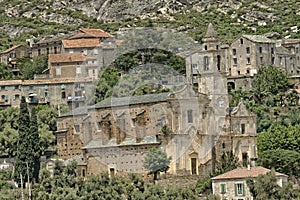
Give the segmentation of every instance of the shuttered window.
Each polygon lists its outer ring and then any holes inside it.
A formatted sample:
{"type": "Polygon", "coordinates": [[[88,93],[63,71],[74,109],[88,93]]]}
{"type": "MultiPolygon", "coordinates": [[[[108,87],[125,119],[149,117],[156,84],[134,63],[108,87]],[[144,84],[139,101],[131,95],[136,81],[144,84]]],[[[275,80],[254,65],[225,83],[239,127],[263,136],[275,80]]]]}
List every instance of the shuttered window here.
{"type": "Polygon", "coordinates": [[[244,196],[245,195],[245,191],[244,184],[242,183],[237,183],[239,184],[235,184],[235,196],[244,196]]]}
{"type": "Polygon", "coordinates": [[[220,186],[221,192],[221,194],[225,194],[226,192],[226,184],[221,184],[220,186]]]}

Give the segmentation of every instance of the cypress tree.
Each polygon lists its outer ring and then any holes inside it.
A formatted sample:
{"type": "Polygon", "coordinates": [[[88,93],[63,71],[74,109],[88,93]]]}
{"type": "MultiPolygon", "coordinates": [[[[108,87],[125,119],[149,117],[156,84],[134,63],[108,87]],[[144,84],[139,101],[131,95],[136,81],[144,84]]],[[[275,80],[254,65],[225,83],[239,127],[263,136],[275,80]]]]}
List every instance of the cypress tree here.
{"type": "Polygon", "coordinates": [[[31,111],[30,128],[29,142],[28,140],[29,146],[33,147],[32,148],[32,154],[29,156],[32,158],[33,162],[33,180],[36,182],[38,182],[38,178],[40,167],[40,156],[41,152],[40,147],[40,143],[38,130],[37,117],[37,110],[34,106],[31,111]]]}
{"type": "MultiPolygon", "coordinates": [[[[30,119],[29,113],[26,101],[24,95],[21,100],[20,108],[20,112],[18,122],[19,127],[18,129],[19,135],[17,148],[16,159],[14,177],[15,181],[20,184],[21,183],[20,179],[20,175],[22,175],[23,183],[28,180],[27,179],[27,168],[26,163],[28,163],[29,170],[30,168],[31,169],[32,164],[32,160],[30,157],[31,151],[32,153],[31,145],[28,144],[29,140],[30,119]]],[[[32,174],[30,170],[29,171],[29,175],[31,178],[32,174]]]]}

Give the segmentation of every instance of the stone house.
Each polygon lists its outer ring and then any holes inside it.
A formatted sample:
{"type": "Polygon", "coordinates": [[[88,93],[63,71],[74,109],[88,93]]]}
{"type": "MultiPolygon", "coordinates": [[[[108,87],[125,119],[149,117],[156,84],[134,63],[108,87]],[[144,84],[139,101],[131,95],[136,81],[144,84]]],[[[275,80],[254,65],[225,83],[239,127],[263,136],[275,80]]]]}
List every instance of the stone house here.
{"type": "Polygon", "coordinates": [[[60,54],[64,52],[63,47],[63,40],[67,40],[72,39],[70,40],[85,39],[91,39],[93,38],[102,40],[113,36],[108,33],[107,33],[100,29],[92,29],[82,28],[77,31],[72,33],[59,36],[46,38],[31,45],[32,55],[34,57],[42,55],[55,54],[60,54]]]}
{"type": "MultiPolygon", "coordinates": [[[[259,166],[255,167],[249,167],[251,166],[248,167],[238,168],[220,175],[215,177],[211,178],[212,182],[213,194],[217,195],[221,197],[221,199],[244,200],[253,200],[252,194],[250,192],[246,182],[247,178],[255,178],[259,176],[259,175],[263,175],[271,171],[271,170],[259,166]]],[[[282,188],[283,184],[287,182],[287,180],[288,176],[284,174],[276,172],[275,171],[275,175],[277,179],[277,184],[282,188]]]]}
{"type": "Polygon", "coordinates": [[[221,44],[215,31],[212,24],[209,24],[207,31],[202,41],[202,46],[199,50],[189,53],[186,57],[186,71],[189,82],[193,84],[199,84],[196,79],[209,73],[213,71],[217,71],[226,75],[227,83],[228,87],[235,89],[251,89],[252,85],[252,79],[261,67],[271,65],[276,66],[286,71],[290,75],[295,75],[300,73],[300,54],[299,50],[300,46],[300,40],[295,39],[281,40],[273,40],[263,35],[242,35],[231,42],[230,44],[226,45],[221,44]]]}
{"type": "Polygon", "coordinates": [[[62,40],[67,38],[71,35],[66,34],[68,35],[66,35],[55,37],[46,38],[35,43],[31,44],[32,57],[35,57],[43,55],[54,54],[60,54],[61,52],[62,44],[62,40]]]}
{"type": "Polygon", "coordinates": [[[6,65],[7,65],[8,69],[10,69],[15,77],[21,76],[20,75],[20,71],[17,65],[16,59],[26,57],[31,58],[31,53],[30,48],[23,45],[16,45],[0,53],[0,61],[6,65]]]}
{"type": "Polygon", "coordinates": [[[85,56],[81,53],[74,53],[70,54],[49,54],[48,62],[49,70],[49,74],[54,78],[72,78],[84,76],[87,73],[84,69],[85,56]]]}
{"type": "Polygon", "coordinates": [[[32,105],[39,104],[48,104],[51,106],[55,106],[68,107],[71,109],[85,104],[85,97],[90,94],[90,90],[86,89],[92,84],[92,81],[86,78],[67,78],[63,79],[49,78],[44,79],[28,80],[14,80],[0,81],[0,106],[4,107],[8,106],[15,107],[19,107],[21,98],[23,96],[25,96],[27,103],[32,105]]]}

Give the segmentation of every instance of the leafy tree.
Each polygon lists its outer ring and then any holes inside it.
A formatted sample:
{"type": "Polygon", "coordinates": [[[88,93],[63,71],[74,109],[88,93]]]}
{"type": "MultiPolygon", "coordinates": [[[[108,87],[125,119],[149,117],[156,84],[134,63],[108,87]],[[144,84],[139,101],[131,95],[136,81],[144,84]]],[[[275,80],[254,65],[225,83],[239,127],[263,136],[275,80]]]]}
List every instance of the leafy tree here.
{"type": "Polygon", "coordinates": [[[253,90],[254,94],[259,102],[263,102],[269,95],[276,95],[282,92],[285,92],[288,86],[288,78],[286,72],[285,72],[277,67],[273,66],[267,66],[265,67],[261,67],[258,72],[255,76],[253,80],[253,90]]]}
{"type": "Polygon", "coordinates": [[[113,88],[117,82],[118,84],[119,77],[119,73],[116,69],[112,68],[109,68],[103,72],[100,75],[99,73],[99,77],[97,85],[95,89],[95,93],[94,102],[91,100],[90,104],[99,102],[105,99],[106,98],[111,96],[113,89],[113,88]]]}
{"type": "Polygon", "coordinates": [[[45,155],[46,150],[53,145],[55,141],[55,137],[54,132],[57,129],[56,124],[56,120],[57,114],[56,110],[55,110],[47,105],[39,105],[36,107],[37,111],[37,120],[38,130],[40,141],[40,145],[41,155],[45,155]]]}
{"type": "Polygon", "coordinates": [[[290,125],[288,126],[276,125],[272,125],[267,131],[261,132],[258,136],[257,141],[258,153],[269,150],[274,150],[279,149],[290,150],[298,152],[300,152],[300,124],[294,126],[290,125]]]}
{"type": "Polygon", "coordinates": [[[9,80],[13,78],[13,74],[11,70],[9,70],[7,66],[3,63],[0,63],[0,79],[9,80]]]}
{"type": "Polygon", "coordinates": [[[34,77],[34,75],[38,74],[42,74],[43,71],[48,68],[48,57],[46,56],[40,56],[33,58],[33,60],[29,59],[31,58],[22,58],[17,60],[18,66],[20,69],[22,76],[22,78],[26,80],[35,78],[34,77]]]}
{"type": "Polygon", "coordinates": [[[271,171],[264,175],[259,175],[256,179],[250,178],[247,179],[247,185],[254,199],[261,200],[269,199],[272,200],[283,199],[281,200],[296,199],[300,198],[299,194],[299,190],[298,192],[297,189],[293,189],[293,187],[291,183],[287,183],[281,188],[277,183],[277,181],[274,170],[271,170],[271,171]]]}
{"type": "Polygon", "coordinates": [[[13,128],[11,128],[9,124],[5,124],[4,128],[0,133],[0,146],[1,156],[3,156],[14,157],[16,153],[18,140],[18,135],[19,135],[17,130],[13,128]]]}
{"type": "Polygon", "coordinates": [[[171,157],[168,157],[165,151],[162,150],[157,148],[151,148],[145,157],[143,161],[143,164],[145,168],[149,170],[149,173],[154,175],[154,180],[157,180],[157,175],[161,172],[166,172],[169,168],[171,157]]]}
{"type": "Polygon", "coordinates": [[[206,196],[212,193],[212,187],[211,176],[206,176],[202,178],[201,178],[197,181],[196,188],[197,193],[200,194],[201,194],[206,196]]]}
{"type": "Polygon", "coordinates": [[[264,151],[259,154],[258,161],[259,165],[263,166],[267,168],[273,168],[277,171],[279,172],[288,174],[290,176],[294,176],[298,178],[300,177],[300,164],[299,166],[300,160],[300,153],[296,151],[290,150],[278,149],[268,150],[264,151]]]}

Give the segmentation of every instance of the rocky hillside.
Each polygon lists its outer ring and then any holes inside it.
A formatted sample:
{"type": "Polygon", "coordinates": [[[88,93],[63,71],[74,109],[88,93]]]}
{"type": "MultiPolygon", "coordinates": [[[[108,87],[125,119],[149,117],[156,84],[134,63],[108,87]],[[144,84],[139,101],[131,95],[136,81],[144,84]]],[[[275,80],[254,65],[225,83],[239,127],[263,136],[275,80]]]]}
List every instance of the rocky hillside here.
{"type": "Polygon", "coordinates": [[[298,30],[300,27],[300,1],[296,0],[228,0],[224,1],[220,0],[113,0],[33,0],[29,1],[21,0],[0,0],[1,6],[0,19],[0,39],[1,49],[6,48],[16,42],[24,41],[29,38],[34,38],[38,39],[44,36],[74,30],[80,27],[94,27],[101,28],[107,31],[113,32],[117,30],[121,27],[146,26],[159,26],[176,29],[180,31],[185,31],[196,40],[200,41],[208,23],[212,21],[224,42],[228,42],[241,33],[260,34],[271,33],[271,35],[281,38],[285,37],[300,38],[300,34],[298,30]]]}

